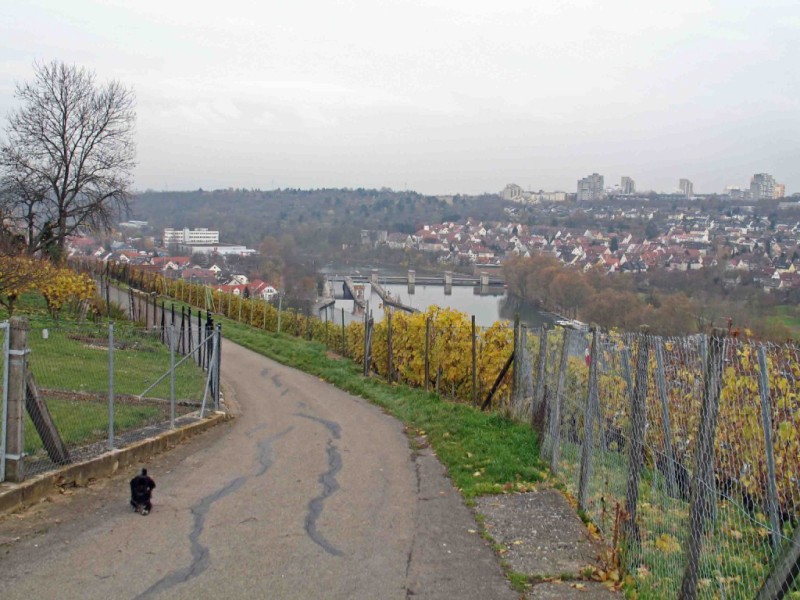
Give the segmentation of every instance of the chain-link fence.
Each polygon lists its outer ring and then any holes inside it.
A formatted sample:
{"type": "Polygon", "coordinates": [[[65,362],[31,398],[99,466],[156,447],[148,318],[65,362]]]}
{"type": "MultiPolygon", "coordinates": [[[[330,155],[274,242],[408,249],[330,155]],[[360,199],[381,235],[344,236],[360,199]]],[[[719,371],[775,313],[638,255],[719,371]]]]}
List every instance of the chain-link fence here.
{"type": "Polygon", "coordinates": [[[544,366],[546,387],[572,387],[569,393],[545,394],[541,407],[544,456],[561,475],[580,508],[613,544],[619,564],[636,578],[641,598],[772,598],[800,588],[792,583],[800,564],[800,543],[797,524],[800,495],[800,428],[798,424],[800,368],[796,346],[779,346],[701,335],[679,338],[663,338],[646,335],[613,335],[569,330],[548,336],[548,342],[555,337],[562,353],[558,361],[549,349],[544,366]]]}
{"type": "MultiPolygon", "coordinates": [[[[216,381],[195,359],[199,346],[183,357],[177,352],[179,342],[177,329],[156,327],[144,328],[125,323],[107,325],[63,323],[44,327],[34,325],[28,333],[25,383],[24,450],[25,474],[33,474],[100,454],[111,448],[120,448],[186,421],[201,417],[201,408],[214,408],[216,381]]],[[[202,339],[204,349],[210,345],[215,353],[218,346],[213,333],[202,339]]]]}

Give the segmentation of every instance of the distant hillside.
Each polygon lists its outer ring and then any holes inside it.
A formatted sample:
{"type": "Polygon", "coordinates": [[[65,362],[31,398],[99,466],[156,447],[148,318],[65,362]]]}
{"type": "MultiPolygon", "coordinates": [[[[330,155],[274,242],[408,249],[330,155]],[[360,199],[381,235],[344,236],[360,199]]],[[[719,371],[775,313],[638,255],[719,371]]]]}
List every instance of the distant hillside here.
{"type": "Polygon", "coordinates": [[[255,246],[267,235],[277,236],[287,233],[292,234],[300,245],[309,251],[356,240],[360,229],[379,229],[411,233],[423,224],[458,220],[469,216],[482,220],[503,219],[502,208],[509,204],[495,195],[476,196],[455,196],[448,200],[411,192],[396,192],[391,190],[343,189],[329,189],[309,190],[289,189],[269,191],[230,189],[226,190],[173,192],[146,192],[138,194],[132,202],[133,219],[147,220],[156,231],[165,227],[207,227],[219,230],[221,241],[228,243],[242,243],[255,246]]]}

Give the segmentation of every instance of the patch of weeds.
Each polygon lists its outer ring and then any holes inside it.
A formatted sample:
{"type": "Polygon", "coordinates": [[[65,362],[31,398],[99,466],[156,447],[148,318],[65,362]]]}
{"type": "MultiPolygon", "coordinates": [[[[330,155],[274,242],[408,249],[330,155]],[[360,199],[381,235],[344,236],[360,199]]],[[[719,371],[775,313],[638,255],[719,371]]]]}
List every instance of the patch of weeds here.
{"type": "Polygon", "coordinates": [[[531,587],[530,579],[528,575],[511,570],[507,570],[506,574],[510,583],[514,590],[520,593],[523,593],[531,587]]]}

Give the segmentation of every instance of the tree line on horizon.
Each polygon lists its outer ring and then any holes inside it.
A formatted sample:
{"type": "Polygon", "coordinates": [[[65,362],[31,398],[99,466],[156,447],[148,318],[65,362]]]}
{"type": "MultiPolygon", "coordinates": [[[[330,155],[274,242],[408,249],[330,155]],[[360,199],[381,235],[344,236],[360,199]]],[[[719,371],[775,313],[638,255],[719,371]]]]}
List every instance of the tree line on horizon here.
{"type": "Polygon", "coordinates": [[[705,332],[712,326],[750,332],[754,337],[781,342],[793,337],[788,327],[771,319],[769,312],[780,300],[754,286],[743,288],[727,288],[720,266],[684,272],[653,270],[644,273],[606,273],[604,269],[592,268],[587,271],[564,265],[553,256],[537,255],[531,257],[511,257],[504,263],[503,272],[511,299],[522,304],[556,312],[607,329],[638,331],[640,326],[646,325],[651,333],[659,335],[680,335],[705,332]]]}

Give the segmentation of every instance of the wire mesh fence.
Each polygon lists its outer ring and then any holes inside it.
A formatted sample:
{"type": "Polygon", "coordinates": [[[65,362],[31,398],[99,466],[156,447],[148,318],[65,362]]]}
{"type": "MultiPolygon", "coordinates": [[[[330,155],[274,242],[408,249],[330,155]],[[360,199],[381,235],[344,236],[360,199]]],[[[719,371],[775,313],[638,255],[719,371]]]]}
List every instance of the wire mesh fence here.
{"type": "Polygon", "coordinates": [[[681,338],[662,338],[653,336],[597,334],[593,345],[584,332],[568,331],[564,337],[572,347],[566,370],[559,370],[573,386],[573,391],[546,405],[542,453],[553,462],[583,511],[615,546],[620,566],[636,577],[640,598],[734,598],[779,597],[778,590],[798,592],[794,583],[800,552],[796,530],[800,492],[797,479],[800,456],[798,418],[798,377],[797,348],[700,335],[681,338]],[[592,348],[587,361],[580,360],[581,348],[592,348]]]}
{"type": "Polygon", "coordinates": [[[208,375],[192,360],[172,361],[168,337],[159,327],[147,329],[126,324],[102,325],[67,323],[48,327],[33,327],[28,334],[28,347],[24,444],[26,474],[33,474],[51,469],[56,465],[74,462],[102,453],[112,447],[122,447],[173,425],[176,419],[198,414],[207,388],[208,375]],[[171,374],[171,362],[175,364],[174,378],[171,374]]]}
{"type": "MultiPolygon", "coordinates": [[[[528,421],[541,432],[541,454],[575,497],[583,515],[597,526],[614,548],[611,559],[636,579],[639,598],[777,598],[800,592],[794,580],[800,570],[800,529],[798,525],[800,438],[798,423],[800,367],[797,346],[764,344],[723,335],[674,337],[608,333],[568,328],[528,328],[499,323],[487,328],[474,327],[467,316],[438,308],[411,315],[396,313],[378,324],[370,321],[319,320],[242,298],[217,297],[181,283],[161,289],[185,301],[189,297],[218,307],[227,316],[264,330],[286,332],[318,341],[364,365],[364,375],[375,374],[528,421]]],[[[137,309],[147,323],[147,300],[137,309]]],[[[149,286],[157,290],[157,278],[149,286]]]]}

